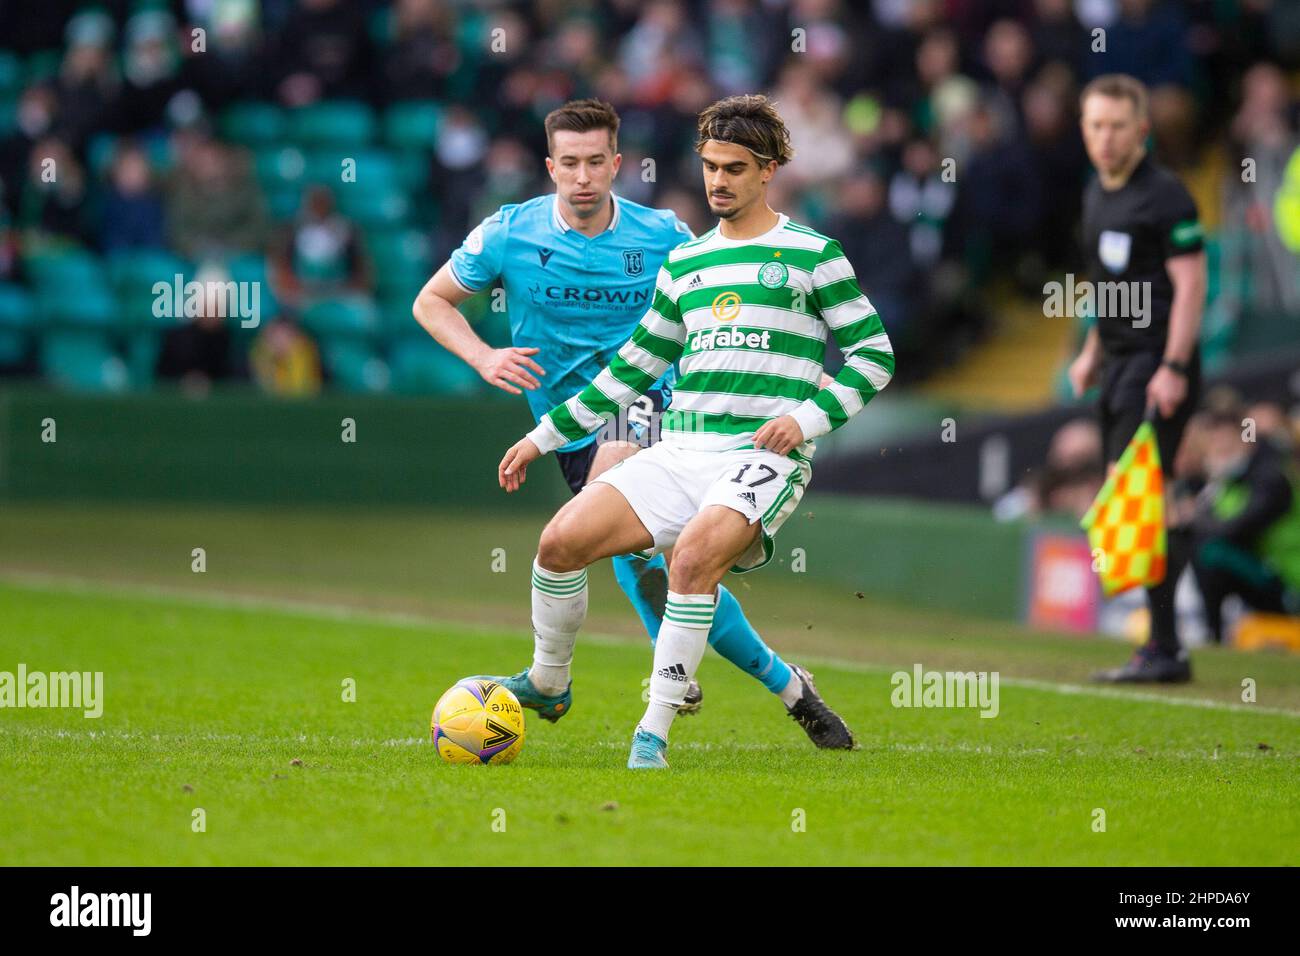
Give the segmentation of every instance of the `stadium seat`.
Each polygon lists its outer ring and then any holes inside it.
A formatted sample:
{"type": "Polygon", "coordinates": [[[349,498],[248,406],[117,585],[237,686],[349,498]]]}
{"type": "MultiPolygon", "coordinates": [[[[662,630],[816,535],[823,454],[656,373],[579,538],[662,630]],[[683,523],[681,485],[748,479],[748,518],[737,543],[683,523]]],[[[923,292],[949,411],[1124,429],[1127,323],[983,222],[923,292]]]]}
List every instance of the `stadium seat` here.
{"type": "Polygon", "coordinates": [[[17,366],[25,361],[28,352],[30,336],[24,331],[16,329],[0,328],[0,368],[17,366]]]}
{"type": "Polygon", "coordinates": [[[325,342],[322,352],[324,363],[331,376],[335,386],[347,391],[369,393],[381,393],[387,391],[391,377],[387,363],[375,353],[373,349],[361,342],[344,340],[330,340],[325,342]]]}
{"type": "Polygon", "coordinates": [[[264,188],[264,195],[270,216],[277,222],[287,222],[293,220],[301,209],[303,190],[296,186],[289,184],[284,184],[264,188]]]}
{"type": "Polygon", "coordinates": [[[476,372],[426,335],[402,337],[391,346],[389,362],[392,372],[392,391],[404,394],[426,394],[452,396],[470,396],[482,393],[486,387],[476,372]]]}
{"type": "Polygon", "coordinates": [[[390,188],[399,181],[399,168],[392,154],[386,149],[371,147],[350,149],[334,148],[313,150],[307,153],[307,177],[309,181],[327,184],[336,189],[344,191],[354,188],[390,188]],[[355,179],[343,180],[344,160],[351,160],[356,164],[352,169],[355,179]]]}
{"type": "Polygon", "coordinates": [[[360,146],[373,140],[377,123],[372,109],[363,102],[341,100],[337,101],[326,101],[306,106],[290,112],[288,119],[289,137],[300,145],[308,147],[327,146],[360,146]]]}
{"type": "Polygon", "coordinates": [[[269,278],[269,274],[265,257],[260,254],[253,253],[234,257],[226,263],[231,279],[237,282],[257,282],[261,317],[261,322],[265,323],[280,313],[280,306],[269,278]]]}
{"type": "Polygon", "coordinates": [[[386,264],[398,264],[415,272],[428,273],[432,267],[432,242],[426,233],[419,229],[410,227],[395,229],[377,229],[367,232],[364,237],[366,245],[372,256],[386,264]]]}
{"type": "Polygon", "coordinates": [[[428,189],[431,172],[430,166],[431,160],[428,154],[421,150],[404,150],[396,154],[397,168],[397,183],[403,190],[413,194],[422,194],[428,189]]]}
{"type": "Polygon", "coordinates": [[[404,282],[389,282],[379,285],[379,307],[380,327],[384,334],[401,334],[419,331],[419,327],[413,316],[412,309],[414,302],[425,282],[417,278],[411,277],[404,282]]]}
{"type": "Polygon", "coordinates": [[[23,65],[19,56],[13,52],[0,50],[0,94],[18,94],[23,84],[23,65]]]}
{"type": "Polygon", "coordinates": [[[37,289],[79,287],[101,285],[106,281],[100,259],[93,253],[77,247],[48,247],[37,252],[29,253],[23,261],[37,289]]]}
{"type": "Polygon", "coordinates": [[[495,348],[503,348],[511,345],[511,332],[507,312],[486,309],[480,319],[472,324],[475,331],[487,344],[495,348]]]}
{"type": "MultiPolygon", "coordinates": [[[[88,168],[93,176],[98,179],[106,179],[120,138],[111,133],[98,133],[90,139],[87,149],[88,168]]],[[[152,135],[137,140],[143,147],[151,165],[155,173],[166,173],[174,166],[174,157],[170,141],[164,136],[152,135]]]]}
{"type": "Polygon", "coordinates": [[[376,290],[381,299],[406,298],[407,307],[432,273],[432,244],[427,236],[418,229],[409,228],[394,230],[373,230],[365,234],[364,243],[374,267],[376,290]]]}
{"type": "Polygon", "coordinates": [[[303,311],[302,324],[312,333],[323,338],[340,338],[347,337],[357,340],[371,336],[378,328],[378,320],[375,306],[369,299],[358,296],[339,296],[325,298],[311,304],[303,311]]]}
{"type": "Polygon", "coordinates": [[[108,258],[108,273],[121,310],[123,323],[130,326],[165,327],[176,323],[178,317],[171,315],[173,308],[162,316],[155,316],[154,304],[157,298],[154,288],[157,282],[167,283],[169,296],[179,273],[182,284],[195,278],[190,264],[165,249],[121,251],[108,258]]]}
{"type": "Polygon", "coordinates": [[[28,57],[25,67],[25,85],[52,80],[58,76],[63,60],[63,52],[59,49],[49,49],[33,53],[28,57]]]}
{"type": "Polygon", "coordinates": [[[415,319],[412,311],[413,297],[409,299],[394,296],[381,299],[378,306],[379,328],[380,334],[391,344],[405,337],[427,336],[415,319]]]}
{"type": "Polygon", "coordinates": [[[109,327],[118,322],[121,317],[116,300],[106,283],[81,286],[74,285],[52,286],[38,290],[36,297],[38,312],[50,325],[66,329],[100,329],[109,327]]]}
{"type": "Polygon", "coordinates": [[[117,138],[114,134],[101,132],[91,136],[86,148],[87,165],[90,173],[94,178],[102,180],[106,178],[117,142],[117,138]]]}
{"type": "Polygon", "coordinates": [[[13,283],[0,283],[0,328],[14,330],[26,330],[34,325],[37,317],[34,302],[29,292],[21,286],[13,283]]]}
{"type": "Polygon", "coordinates": [[[432,150],[436,144],[443,113],[442,108],[436,101],[410,101],[393,104],[386,112],[384,118],[384,137],[389,146],[402,150],[432,150]]]}
{"type": "Polygon", "coordinates": [[[227,108],[221,118],[221,133],[227,139],[251,147],[263,146],[276,143],[284,138],[286,123],[283,113],[276,105],[267,102],[251,101],[234,104],[227,108]]]}
{"type": "Polygon", "coordinates": [[[399,225],[406,220],[410,207],[408,196],[393,183],[365,184],[359,181],[337,191],[339,210],[346,216],[364,228],[399,225]]]}
{"type": "Polygon", "coordinates": [[[302,150],[292,146],[268,146],[256,147],[253,152],[255,173],[261,185],[268,189],[280,186],[290,185],[301,188],[306,179],[306,158],[302,150]]]}
{"type": "Polygon", "coordinates": [[[102,333],[82,330],[70,331],[50,331],[43,336],[40,351],[40,362],[44,374],[59,386],[79,390],[116,392],[124,390],[129,384],[128,370],[122,359],[109,345],[108,337],[102,333]]]}
{"type": "Polygon", "coordinates": [[[0,283],[0,366],[15,366],[25,359],[30,341],[30,332],[36,321],[36,310],[31,295],[23,288],[15,284],[0,283]]]}
{"type": "Polygon", "coordinates": [[[125,360],[129,382],[133,388],[149,388],[155,380],[157,364],[162,345],[162,332],[155,330],[146,329],[133,331],[126,337],[125,360]]]}

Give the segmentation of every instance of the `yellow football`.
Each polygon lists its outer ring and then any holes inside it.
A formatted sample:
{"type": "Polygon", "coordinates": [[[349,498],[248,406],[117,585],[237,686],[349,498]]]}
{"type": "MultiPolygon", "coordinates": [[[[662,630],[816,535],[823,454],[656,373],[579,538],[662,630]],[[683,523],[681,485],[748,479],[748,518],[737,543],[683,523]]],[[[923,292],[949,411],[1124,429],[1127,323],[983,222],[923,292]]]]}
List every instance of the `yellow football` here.
{"type": "Polygon", "coordinates": [[[522,748],[525,732],[523,711],[515,695],[500,683],[487,678],[464,678],[445,692],[434,707],[431,725],[432,738],[440,757],[449,763],[504,764],[513,760],[522,748]]]}

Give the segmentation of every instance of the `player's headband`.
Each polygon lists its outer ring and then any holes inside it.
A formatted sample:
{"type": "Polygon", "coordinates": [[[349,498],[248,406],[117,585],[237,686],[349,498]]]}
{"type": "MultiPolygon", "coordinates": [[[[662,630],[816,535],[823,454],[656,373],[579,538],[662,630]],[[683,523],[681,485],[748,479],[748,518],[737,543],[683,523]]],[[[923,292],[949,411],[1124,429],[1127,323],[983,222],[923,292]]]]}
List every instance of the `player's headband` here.
{"type": "Polygon", "coordinates": [[[763,154],[756,151],[751,147],[745,144],[712,136],[707,138],[700,140],[697,146],[697,150],[700,149],[709,142],[717,142],[729,145],[735,145],[740,146],[748,151],[763,163],[773,161],[775,157],[763,154]]]}

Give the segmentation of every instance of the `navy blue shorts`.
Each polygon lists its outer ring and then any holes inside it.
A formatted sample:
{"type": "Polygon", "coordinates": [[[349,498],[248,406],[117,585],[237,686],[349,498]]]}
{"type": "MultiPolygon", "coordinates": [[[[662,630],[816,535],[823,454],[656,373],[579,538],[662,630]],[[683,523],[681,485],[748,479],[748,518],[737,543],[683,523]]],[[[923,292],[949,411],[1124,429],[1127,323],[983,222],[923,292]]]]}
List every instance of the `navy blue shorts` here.
{"type": "Polygon", "coordinates": [[[598,432],[595,440],[576,450],[556,453],[556,457],[563,475],[574,496],[585,487],[598,447],[606,441],[629,441],[647,448],[659,439],[659,423],[662,413],[671,397],[671,392],[659,389],[651,389],[616,421],[612,421],[598,432]]]}

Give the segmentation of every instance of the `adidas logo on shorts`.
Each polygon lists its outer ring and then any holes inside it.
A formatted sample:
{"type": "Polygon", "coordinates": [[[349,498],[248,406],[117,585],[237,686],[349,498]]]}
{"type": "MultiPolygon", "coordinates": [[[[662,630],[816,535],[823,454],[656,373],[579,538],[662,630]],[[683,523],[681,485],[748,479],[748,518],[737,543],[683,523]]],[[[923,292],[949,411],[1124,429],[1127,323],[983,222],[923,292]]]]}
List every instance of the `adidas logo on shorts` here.
{"type": "Polygon", "coordinates": [[[756,507],[756,495],[752,492],[745,492],[741,493],[738,493],[738,497],[744,500],[752,507],[756,507]]]}
{"type": "Polygon", "coordinates": [[[669,667],[663,668],[656,672],[658,676],[681,682],[687,681],[687,677],[683,666],[679,663],[669,667]]]}

